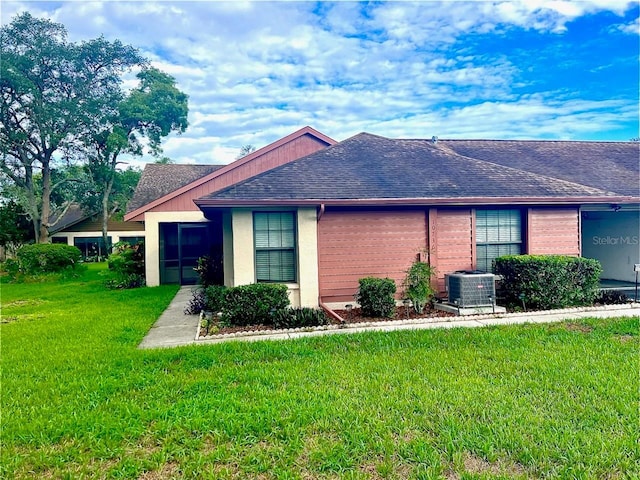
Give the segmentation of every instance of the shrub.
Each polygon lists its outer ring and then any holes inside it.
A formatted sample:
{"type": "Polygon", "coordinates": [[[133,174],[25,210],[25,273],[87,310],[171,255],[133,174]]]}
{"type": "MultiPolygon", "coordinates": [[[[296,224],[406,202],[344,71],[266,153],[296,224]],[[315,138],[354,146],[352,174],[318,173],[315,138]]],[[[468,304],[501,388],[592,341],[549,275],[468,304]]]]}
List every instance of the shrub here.
{"type": "Polygon", "coordinates": [[[227,324],[235,326],[242,326],[273,323],[273,314],[278,311],[287,308],[290,304],[286,285],[278,284],[258,283],[230,288],[226,290],[222,312],[222,321],[227,324]]]}
{"type": "Polygon", "coordinates": [[[415,261],[407,271],[405,279],[403,284],[404,288],[404,296],[412,301],[415,311],[420,314],[423,313],[425,306],[430,302],[436,292],[431,285],[431,278],[435,273],[435,269],[425,262],[415,261]]]}
{"type": "Polygon", "coordinates": [[[502,277],[502,293],[508,305],[517,305],[524,302],[526,308],[535,309],[547,309],[589,305],[593,304],[598,295],[599,279],[601,267],[597,260],[577,257],[547,255],[517,255],[499,257],[494,262],[494,272],[502,277]]]}
{"type": "Polygon", "coordinates": [[[366,277],[359,280],[359,288],[355,296],[355,300],[360,304],[362,311],[362,315],[370,317],[392,317],[395,311],[395,302],[394,295],[396,291],[396,286],[394,280],[387,278],[366,277]]]}
{"type": "Polygon", "coordinates": [[[25,245],[18,249],[16,256],[17,260],[17,271],[27,275],[36,275],[50,273],[56,273],[66,269],[74,270],[81,264],[82,255],[80,250],[76,247],[63,244],[32,244],[25,245]]]}
{"type": "Polygon", "coordinates": [[[298,308],[290,308],[277,311],[273,317],[273,322],[276,328],[297,328],[325,325],[330,322],[324,311],[320,309],[305,307],[300,307],[298,308]]]}
{"type": "Polygon", "coordinates": [[[209,255],[201,256],[197,261],[197,266],[193,269],[197,272],[199,279],[199,284],[205,287],[213,285],[219,280],[222,266],[220,261],[209,255]]]}
{"type": "Polygon", "coordinates": [[[596,302],[603,305],[626,304],[629,300],[629,298],[624,292],[612,290],[604,290],[606,291],[601,291],[596,302]]]}
{"type": "Polygon", "coordinates": [[[204,289],[205,303],[205,310],[210,312],[217,313],[221,312],[224,308],[225,297],[226,293],[226,287],[221,285],[210,285],[204,289]]]}
{"type": "Polygon", "coordinates": [[[144,277],[140,275],[136,274],[128,274],[124,275],[120,275],[115,278],[109,279],[105,282],[105,286],[110,289],[126,289],[137,288],[145,286],[146,282],[144,277]]]}
{"type": "Polygon", "coordinates": [[[105,284],[107,288],[116,289],[120,289],[137,288],[145,285],[144,269],[144,244],[140,243],[132,245],[126,242],[118,242],[113,246],[113,251],[108,258],[108,268],[113,274],[112,278],[108,279],[105,284]]]}
{"type": "Polygon", "coordinates": [[[206,309],[206,297],[204,289],[198,288],[194,290],[192,296],[184,310],[184,315],[197,315],[206,309]]]}
{"type": "Polygon", "coordinates": [[[113,251],[108,258],[108,268],[118,275],[123,275],[135,274],[143,276],[145,272],[144,261],[144,243],[139,243],[132,245],[126,242],[118,242],[113,247],[113,251]]]}

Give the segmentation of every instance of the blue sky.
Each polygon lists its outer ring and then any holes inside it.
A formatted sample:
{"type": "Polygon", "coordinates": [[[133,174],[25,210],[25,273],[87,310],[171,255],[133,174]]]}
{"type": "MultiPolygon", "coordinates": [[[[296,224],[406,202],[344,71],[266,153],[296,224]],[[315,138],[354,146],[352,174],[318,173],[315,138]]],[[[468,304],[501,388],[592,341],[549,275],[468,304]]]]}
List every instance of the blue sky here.
{"type": "Polygon", "coordinates": [[[417,138],[449,138],[626,140],[639,136],[639,2],[608,0],[445,1],[439,2],[252,2],[168,1],[110,1],[24,2],[2,1],[2,23],[8,23],[16,12],[25,10],[64,24],[72,41],[103,36],[137,46],[157,67],[177,78],[178,86],[190,96],[190,126],[185,134],[166,139],[164,153],[180,163],[229,163],[244,144],[263,146],[308,124],[339,141],[362,131],[392,137],[417,138]]]}

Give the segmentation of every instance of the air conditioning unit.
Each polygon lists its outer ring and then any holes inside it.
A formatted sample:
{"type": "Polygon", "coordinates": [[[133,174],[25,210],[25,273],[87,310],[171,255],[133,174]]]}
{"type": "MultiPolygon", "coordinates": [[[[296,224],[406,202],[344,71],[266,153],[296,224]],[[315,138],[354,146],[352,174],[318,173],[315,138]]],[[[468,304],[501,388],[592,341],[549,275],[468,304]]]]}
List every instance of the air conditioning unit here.
{"type": "Polygon", "coordinates": [[[448,293],[449,303],[462,308],[471,307],[492,306],[495,302],[495,276],[489,273],[470,271],[459,271],[454,273],[445,275],[445,282],[448,293]]]}

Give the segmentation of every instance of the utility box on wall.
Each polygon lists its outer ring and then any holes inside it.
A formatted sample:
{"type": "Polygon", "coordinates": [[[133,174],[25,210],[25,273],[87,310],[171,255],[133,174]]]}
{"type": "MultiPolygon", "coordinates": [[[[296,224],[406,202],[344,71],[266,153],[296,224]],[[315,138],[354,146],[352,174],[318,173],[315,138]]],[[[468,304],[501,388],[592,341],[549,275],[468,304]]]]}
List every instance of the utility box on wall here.
{"type": "Polygon", "coordinates": [[[489,273],[469,271],[461,271],[445,275],[445,282],[448,293],[449,303],[462,308],[471,307],[492,306],[495,302],[495,275],[489,273]]]}

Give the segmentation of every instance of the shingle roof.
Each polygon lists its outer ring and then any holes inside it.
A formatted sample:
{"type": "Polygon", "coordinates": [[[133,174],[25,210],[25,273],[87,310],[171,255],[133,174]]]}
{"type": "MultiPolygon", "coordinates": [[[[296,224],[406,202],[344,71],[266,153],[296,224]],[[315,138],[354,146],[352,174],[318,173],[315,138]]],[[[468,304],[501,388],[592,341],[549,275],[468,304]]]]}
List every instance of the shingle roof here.
{"type": "MultiPolygon", "coordinates": [[[[390,139],[365,133],[361,133],[338,144],[252,178],[228,188],[201,198],[195,203],[203,205],[237,201],[352,200],[383,199],[446,199],[469,198],[573,198],[619,196],[621,192],[594,185],[581,184],[566,178],[556,178],[543,172],[537,173],[463,155],[455,151],[447,141],[390,139]]],[[[566,149],[560,142],[550,142],[552,147],[566,149]]],[[[551,151],[546,158],[554,159],[551,151]]]]}
{"type": "Polygon", "coordinates": [[[144,169],[137,187],[132,198],[127,207],[127,212],[133,211],[184,186],[201,178],[220,168],[224,167],[224,165],[196,165],[174,164],[147,164],[144,169]]]}
{"type": "Polygon", "coordinates": [[[61,218],[56,213],[49,218],[49,224],[56,224],[48,230],[51,235],[59,232],[88,218],[92,217],[96,213],[86,213],[81,205],[74,203],[72,203],[61,218]]]}
{"type": "Polygon", "coordinates": [[[442,140],[441,142],[459,154],[501,165],[509,166],[530,172],[545,175],[627,195],[638,196],[640,192],[640,142],[596,142],[574,141],[523,141],[501,140],[442,140]]]}

